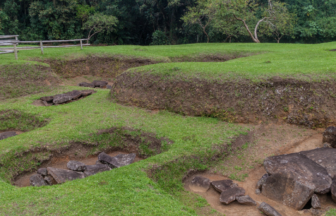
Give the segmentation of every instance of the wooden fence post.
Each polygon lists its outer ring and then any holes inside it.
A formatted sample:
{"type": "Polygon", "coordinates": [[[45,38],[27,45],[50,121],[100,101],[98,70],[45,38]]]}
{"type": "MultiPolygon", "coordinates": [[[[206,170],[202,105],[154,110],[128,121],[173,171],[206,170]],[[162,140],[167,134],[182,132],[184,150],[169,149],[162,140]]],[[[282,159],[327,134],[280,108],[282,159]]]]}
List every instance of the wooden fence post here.
{"type": "Polygon", "coordinates": [[[43,55],[44,54],[43,49],[43,42],[41,40],[40,42],[41,54],[43,55]]]}
{"type": "Polygon", "coordinates": [[[83,50],[83,46],[82,41],[81,39],[80,42],[81,50],[83,50]]]}
{"type": "Polygon", "coordinates": [[[18,60],[17,50],[16,43],[12,44],[14,45],[14,49],[15,59],[18,60]]]}

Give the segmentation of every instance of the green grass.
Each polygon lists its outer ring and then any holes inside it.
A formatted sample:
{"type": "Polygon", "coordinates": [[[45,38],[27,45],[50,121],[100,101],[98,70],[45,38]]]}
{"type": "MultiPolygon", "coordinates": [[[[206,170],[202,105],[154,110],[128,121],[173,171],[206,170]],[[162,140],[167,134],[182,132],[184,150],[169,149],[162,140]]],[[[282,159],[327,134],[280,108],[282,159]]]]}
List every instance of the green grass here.
{"type": "MultiPolygon", "coordinates": [[[[141,72],[148,72],[165,76],[176,76],[199,77],[207,79],[230,78],[235,78],[240,77],[252,79],[268,78],[274,76],[289,76],[307,80],[312,80],[329,78],[333,78],[336,70],[336,52],[328,51],[336,47],[336,41],[331,43],[317,44],[254,44],[250,43],[232,44],[225,43],[217,44],[197,44],[166,46],[135,46],[131,45],[125,46],[91,47],[84,47],[83,51],[78,48],[56,48],[46,49],[45,53],[42,57],[39,50],[22,50],[19,54],[19,61],[15,61],[13,54],[3,55],[0,64],[24,63],[29,59],[41,59],[74,58],[81,57],[92,54],[97,55],[113,55],[148,58],[163,62],[171,62],[170,58],[199,55],[204,54],[238,54],[255,53],[255,55],[223,62],[186,62],[164,63],[146,66],[130,70],[141,72]]],[[[41,63],[34,61],[29,61],[34,64],[41,63]]]]}
{"type": "MultiPolygon", "coordinates": [[[[122,106],[112,102],[108,99],[110,95],[108,90],[98,90],[98,92],[84,99],[69,104],[49,107],[36,107],[31,104],[34,100],[46,94],[33,95],[26,97],[4,101],[0,103],[0,110],[16,110],[33,115],[37,115],[41,118],[50,120],[48,125],[9,139],[0,141],[1,163],[6,167],[13,160],[21,160],[16,158],[15,154],[37,146],[45,145],[54,146],[68,145],[71,141],[87,142],[91,134],[103,129],[114,127],[129,127],[147,132],[155,133],[159,137],[166,137],[174,141],[166,152],[128,166],[92,176],[88,178],[50,187],[32,188],[17,188],[9,184],[6,178],[6,171],[3,167],[0,182],[0,214],[18,215],[23,213],[31,215],[41,214],[84,215],[130,215],[134,214],[149,215],[195,215],[195,210],[182,204],[178,198],[182,187],[181,180],[188,168],[197,167],[205,168],[210,164],[203,164],[195,159],[190,161],[190,166],[178,168],[172,161],[194,156],[200,158],[209,158],[216,153],[212,148],[215,144],[222,144],[228,142],[235,136],[247,130],[247,128],[210,118],[184,117],[167,112],[161,112],[153,114],[138,108],[122,106]],[[155,165],[171,164],[169,169],[163,174],[157,173],[158,184],[148,177],[145,171],[155,165]],[[166,180],[167,172],[174,173],[166,180]],[[170,190],[175,191],[176,196],[171,195],[170,190]],[[165,184],[173,187],[175,188],[164,188],[165,184]],[[191,140],[186,140],[185,137],[195,137],[191,140]],[[164,179],[168,182],[159,182],[164,179]],[[103,181],[108,184],[99,184],[103,181]]],[[[75,87],[66,87],[51,93],[75,89],[75,87]]],[[[204,205],[203,200],[200,205],[204,205]]]]}
{"type": "MultiPolygon", "coordinates": [[[[214,146],[231,142],[234,137],[247,131],[246,127],[219,121],[218,119],[201,117],[186,117],[164,111],[154,114],[139,108],[122,106],[111,101],[109,91],[101,90],[89,97],[66,105],[47,107],[35,107],[31,103],[39,97],[81,88],[63,87],[49,92],[4,101],[0,101],[0,112],[4,110],[17,110],[23,113],[22,120],[9,120],[0,123],[0,129],[25,127],[30,130],[28,116],[33,116],[41,121],[45,120],[49,122],[46,126],[35,129],[21,135],[0,141],[0,215],[155,215],[196,215],[199,208],[207,208],[205,200],[195,195],[188,195],[183,191],[182,178],[189,169],[205,170],[212,165],[211,158],[218,153],[214,146]],[[29,149],[41,146],[58,147],[68,145],[73,141],[82,142],[96,142],[99,137],[91,135],[102,129],[107,129],[112,127],[128,127],[156,134],[157,138],[166,137],[174,141],[167,151],[131,165],[85,178],[50,187],[38,187],[17,188],[8,183],[12,173],[10,166],[22,165],[22,169],[34,168],[38,165],[17,156],[29,149]],[[146,174],[154,166],[163,168],[152,171],[152,179],[146,174]]],[[[151,46],[145,47],[135,46],[84,47],[84,49],[74,48],[46,48],[43,57],[39,50],[23,50],[19,52],[19,61],[15,61],[13,54],[1,55],[0,65],[37,64],[48,65],[42,62],[49,59],[70,59],[93,55],[149,58],[163,63],[130,69],[132,71],[155,74],[168,78],[199,78],[212,80],[244,78],[258,80],[274,76],[293,77],[307,80],[334,79],[336,68],[336,52],[327,51],[336,48],[336,42],[312,45],[292,44],[198,44],[171,46],[151,46]],[[250,54],[254,55],[225,62],[172,62],[173,58],[212,54],[250,54]]],[[[216,214],[216,211],[208,211],[208,215],[216,214]]],[[[327,214],[334,215],[333,209],[327,214]]],[[[37,155],[36,157],[45,157],[45,155],[37,155]]],[[[21,167],[14,167],[17,171],[21,167]]],[[[233,178],[244,178],[239,176],[233,178]]]]}

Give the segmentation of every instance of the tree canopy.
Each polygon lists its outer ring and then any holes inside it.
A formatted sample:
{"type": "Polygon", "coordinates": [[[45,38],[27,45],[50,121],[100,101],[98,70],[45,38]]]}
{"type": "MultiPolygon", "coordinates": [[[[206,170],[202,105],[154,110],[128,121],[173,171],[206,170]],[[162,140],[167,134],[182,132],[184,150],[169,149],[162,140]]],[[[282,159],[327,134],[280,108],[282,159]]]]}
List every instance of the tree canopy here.
{"type": "Polygon", "coordinates": [[[106,16],[104,30],[91,32],[91,43],[124,44],[151,44],[160,43],[179,44],[183,43],[236,41],[241,42],[257,41],[266,42],[284,42],[315,43],[336,40],[336,0],[273,0],[271,9],[268,0],[135,0],[41,0],[2,0],[0,4],[0,34],[19,34],[21,40],[60,39],[85,38],[90,36],[90,28],[88,27],[91,19],[106,16]]]}

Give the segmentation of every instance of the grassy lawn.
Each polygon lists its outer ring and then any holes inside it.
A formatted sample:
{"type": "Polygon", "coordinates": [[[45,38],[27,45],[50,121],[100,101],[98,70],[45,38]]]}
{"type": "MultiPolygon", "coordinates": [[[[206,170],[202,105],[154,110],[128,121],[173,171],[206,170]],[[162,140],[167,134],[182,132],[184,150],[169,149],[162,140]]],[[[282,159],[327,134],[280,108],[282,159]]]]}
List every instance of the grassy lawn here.
{"type": "MultiPolygon", "coordinates": [[[[13,129],[23,130],[32,128],[25,125],[32,116],[38,116],[39,122],[48,121],[47,125],[16,136],[0,141],[0,215],[174,215],[193,215],[200,214],[199,209],[206,215],[217,215],[200,196],[186,194],[183,190],[182,179],[189,169],[207,170],[216,162],[209,160],[218,153],[216,145],[229,145],[235,136],[248,133],[248,127],[227,123],[214,118],[196,117],[187,117],[165,111],[154,113],[140,108],[123,106],[113,102],[108,90],[98,89],[96,93],[84,99],[65,105],[46,107],[37,107],[31,104],[40,97],[83,88],[77,87],[60,87],[48,89],[48,93],[35,94],[35,89],[29,90],[33,95],[0,101],[0,112],[7,110],[16,110],[23,113],[21,119],[10,119],[0,122],[0,130],[13,129]],[[91,176],[87,178],[49,187],[35,187],[17,188],[10,184],[10,180],[17,172],[36,168],[40,164],[27,161],[20,155],[27,150],[42,146],[57,148],[77,142],[111,145],[117,144],[97,134],[100,129],[127,127],[145,132],[154,133],[158,138],[165,137],[175,142],[167,147],[167,151],[128,166],[91,176]],[[165,171],[154,173],[155,181],[146,174],[154,166],[166,166],[165,171]]],[[[185,77],[199,77],[205,79],[233,79],[240,77],[257,80],[274,76],[292,77],[309,80],[324,79],[334,79],[336,70],[336,52],[327,51],[336,48],[336,42],[314,45],[286,44],[198,44],[171,46],[132,46],[84,47],[83,51],[78,48],[55,48],[45,49],[45,55],[41,55],[40,50],[21,50],[18,55],[20,61],[15,61],[13,54],[1,55],[0,65],[35,64],[49,66],[41,61],[49,59],[71,59],[92,55],[148,58],[162,63],[129,69],[130,71],[157,74],[168,78],[185,77]],[[173,58],[199,56],[211,54],[226,55],[250,55],[250,56],[223,62],[172,62],[173,58]]],[[[335,215],[332,210],[328,215],[335,215]]]]}

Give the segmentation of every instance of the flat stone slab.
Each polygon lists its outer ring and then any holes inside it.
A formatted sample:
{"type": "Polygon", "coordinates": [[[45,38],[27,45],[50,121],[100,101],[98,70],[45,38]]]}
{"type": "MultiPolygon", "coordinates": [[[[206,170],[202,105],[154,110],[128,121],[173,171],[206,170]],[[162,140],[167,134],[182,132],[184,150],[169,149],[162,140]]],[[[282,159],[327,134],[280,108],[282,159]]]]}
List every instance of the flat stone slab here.
{"type": "Polygon", "coordinates": [[[62,104],[68,102],[72,100],[72,96],[65,94],[57,94],[59,95],[55,95],[53,101],[53,103],[57,105],[58,104],[62,104]]]}
{"type": "Polygon", "coordinates": [[[211,184],[216,191],[220,193],[222,193],[222,192],[232,188],[235,187],[237,187],[237,183],[236,185],[232,180],[227,179],[227,180],[212,181],[211,184]]]}
{"type": "Polygon", "coordinates": [[[98,173],[108,171],[112,169],[107,165],[105,164],[96,164],[94,165],[87,165],[84,172],[85,176],[85,177],[93,175],[98,173]]]}
{"type": "Polygon", "coordinates": [[[69,170],[60,169],[56,168],[49,167],[47,168],[49,175],[51,175],[53,177],[58,184],[64,183],[67,181],[69,181],[77,179],[81,179],[85,177],[84,173],[80,172],[77,172],[69,170]]]}
{"type": "Polygon", "coordinates": [[[117,168],[128,165],[134,162],[136,155],[135,153],[129,154],[120,154],[114,157],[112,157],[103,152],[98,155],[98,160],[103,163],[107,164],[112,168],[117,168]]]}
{"type": "Polygon", "coordinates": [[[220,202],[226,204],[228,204],[236,200],[236,197],[243,196],[245,195],[245,190],[243,188],[239,187],[232,187],[234,188],[230,188],[222,192],[220,196],[220,202]]]}
{"type": "Polygon", "coordinates": [[[206,192],[210,187],[210,180],[207,178],[200,176],[195,176],[192,180],[189,186],[190,189],[195,192],[206,192]]]}
{"type": "Polygon", "coordinates": [[[18,134],[14,131],[10,131],[6,132],[0,133],[0,140],[1,140],[11,137],[15,136],[18,134]]]}
{"type": "Polygon", "coordinates": [[[300,181],[304,184],[308,185],[308,183],[303,183],[303,181],[308,182],[314,185],[314,193],[324,194],[329,192],[331,186],[332,180],[325,168],[311,160],[303,154],[295,153],[291,154],[276,156],[269,157],[264,160],[264,167],[268,174],[272,176],[272,175],[277,173],[281,173],[285,174],[290,173],[292,178],[296,181],[300,181]]]}
{"type": "Polygon", "coordinates": [[[277,173],[272,175],[267,178],[265,182],[262,186],[262,190],[261,191],[263,195],[271,199],[279,202],[285,205],[293,208],[297,210],[301,210],[307,203],[310,200],[314,193],[315,185],[303,179],[299,179],[291,172],[286,173],[277,173]]]}
{"type": "Polygon", "coordinates": [[[326,169],[330,177],[333,178],[336,176],[336,149],[334,148],[329,148],[325,147],[323,148],[319,148],[307,151],[303,151],[298,154],[300,154],[304,155],[308,158],[312,160],[316,163],[320,165],[326,169]]]}
{"type": "Polygon", "coordinates": [[[84,163],[77,161],[69,161],[67,164],[67,168],[73,171],[80,171],[82,172],[86,170],[86,165],[84,163]]]}
{"type": "Polygon", "coordinates": [[[276,211],[273,207],[268,204],[264,202],[263,202],[259,205],[258,210],[259,210],[265,214],[265,215],[270,216],[281,216],[281,214],[276,211]]]}
{"type": "Polygon", "coordinates": [[[33,186],[39,187],[40,186],[44,186],[48,185],[45,181],[43,177],[41,177],[43,176],[39,174],[35,174],[31,176],[30,179],[30,184],[33,186]]]}
{"type": "Polygon", "coordinates": [[[244,205],[257,205],[257,204],[250,196],[246,195],[244,196],[242,196],[236,197],[237,202],[244,205]]]}
{"type": "Polygon", "coordinates": [[[331,147],[335,148],[336,146],[336,127],[332,126],[331,126],[327,128],[323,134],[323,143],[325,143],[325,142],[330,144],[331,146],[331,147]]]}
{"type": "Polygon", "coordinates": [[[65,95],[67,95],[71,97],[71,100],[76,100],[82,96],[82,95],[81,91],[75,90],[73,90],[73,91],[65,93],[65,95]]]}

